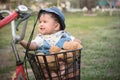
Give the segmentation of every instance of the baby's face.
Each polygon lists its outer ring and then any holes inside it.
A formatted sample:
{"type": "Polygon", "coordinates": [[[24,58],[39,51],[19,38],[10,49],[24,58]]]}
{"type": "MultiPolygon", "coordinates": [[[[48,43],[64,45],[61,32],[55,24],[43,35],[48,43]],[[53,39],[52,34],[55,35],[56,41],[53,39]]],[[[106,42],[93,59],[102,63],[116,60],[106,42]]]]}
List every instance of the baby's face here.
{"type": "Polygon", "coordinates": [[[39,19],[39,21],[38,32],[44,35],[51,34],[55,33],[55,32],[59,31],[59,27],[60,27],[59,23],[52,18],[50,14],[42,14],[39,19]]]}

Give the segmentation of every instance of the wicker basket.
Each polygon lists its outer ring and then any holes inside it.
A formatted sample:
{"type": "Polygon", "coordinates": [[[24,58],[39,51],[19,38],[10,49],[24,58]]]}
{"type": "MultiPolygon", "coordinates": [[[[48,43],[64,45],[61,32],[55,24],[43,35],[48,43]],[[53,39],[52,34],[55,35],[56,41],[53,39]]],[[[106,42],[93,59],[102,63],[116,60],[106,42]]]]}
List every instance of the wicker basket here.
{"type": "Polygon", "coordinates": [[[53,54],[47,55],[40,54],[34,53],[36,54],[30,53],[27,55],[28,59],[29,62],[33,71],[34,75],[36,79],[37,80],[80,80],[80,69],[81,65],[80,67],[81,61],[81,49],[76,49],[78,50],[74,50],[63,52],[61,52],[53,54]],[[61,54],[62,58],[60,56],[61,54]]]}

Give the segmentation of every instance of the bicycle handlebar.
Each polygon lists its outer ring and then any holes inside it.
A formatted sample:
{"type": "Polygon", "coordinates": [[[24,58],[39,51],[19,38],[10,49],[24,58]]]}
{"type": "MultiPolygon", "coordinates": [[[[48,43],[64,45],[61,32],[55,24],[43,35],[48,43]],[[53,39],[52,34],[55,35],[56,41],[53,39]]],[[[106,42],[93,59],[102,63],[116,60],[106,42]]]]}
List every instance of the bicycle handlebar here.
{"type": "Polygon", "coordinates": [[[27,7],[23,5],[19,5],[15,11],[0,21],[0,28],[4,27],[5,25],[9,23],[13,20],[17,18],[17,17],[21,15],[18,14],[22,14],[27,12],[28,10],[28,8],[27,7]]]}
{"type": "Polygon", "coordinates": [[[23,5],[19,5],[15,11],[11,13],[10,11],[6,10],[1,10],[0,13],[8,13],[9,15],[5,17],[5,18],[0,21],[0,28],[4,27],[6,25],[11,22],[12,36],[15,43],[19,42],[20,41],[24,38],[26,30],[28,20],[27,19],[31,16],[29,15],[31,14],[27,13],[28,9],[27,7],[23,5]],[[16,34],[16,30],[18,30],[18,26],[19,26],[21,22],[23,22],[24,20],[24,23],[21,34],[20,36],[16,34]],[[15,26],[14,19],[17,19],[15,18],[19,18],[18,22],[16,26],[16,29],[15,26]]]}
{"type": "Polygon", "coordinates": [[[18,6],[18,8],[13,12],[11,12],[7,10],[1,10],[0,13],[6,13],[9,15],[7,16],[1,20],[0,21],[0,28],[4,27],[6,25],[11,22],[12,37],[11,46],[12,44],[13,51],[16,58],[16,61],[20,61],[20,60],[17,49],[15,44],[16,44],[20,41],[24,39],[25,34],[28,20],[29,16],[30,18],[30,13],[28,13],[28,8],[26,6],[22,5],[18,6]],[[16,33],[16,29],[17,30],[19,25],[20,25],[21,22],[24,22],[24,24],[22,28],[21,33],[20,32],[18,36],[16,33]],[[17,18],[18,20],[18,22],[15,26],[14,19],[16,19],[17,18]]]}
{"type": "Polygon", "coordinates": [[[19,12],[15,11],[0,21],[0,28],[4,27],[6,25],[18,17],[18,13],[19,12]]]}

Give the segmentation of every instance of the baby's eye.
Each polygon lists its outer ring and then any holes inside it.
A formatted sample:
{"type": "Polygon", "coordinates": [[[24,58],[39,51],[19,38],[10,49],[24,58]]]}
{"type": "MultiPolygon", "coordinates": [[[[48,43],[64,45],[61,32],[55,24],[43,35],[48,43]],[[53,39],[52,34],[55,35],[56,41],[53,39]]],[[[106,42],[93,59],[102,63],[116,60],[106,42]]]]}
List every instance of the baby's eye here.
{"type": "Polygon", "coordinates": [[[48,21],[43,21],[45,23],[48,21]]]}

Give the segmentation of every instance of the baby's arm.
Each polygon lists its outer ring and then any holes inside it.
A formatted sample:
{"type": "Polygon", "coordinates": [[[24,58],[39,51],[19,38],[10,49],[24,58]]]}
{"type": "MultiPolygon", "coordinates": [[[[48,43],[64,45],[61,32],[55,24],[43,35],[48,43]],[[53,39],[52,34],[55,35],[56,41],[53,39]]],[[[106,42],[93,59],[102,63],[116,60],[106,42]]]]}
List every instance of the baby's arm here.
{"type": "MultiPolygon", "coordinates": [[[[37,50],[38,48],[38,47],[35,42],[31,42],[30,47],[29,45],[29,50],[37,50]]],[[[20,44],[25,48],[27,47],[28,42],[24,40],[23,40],[19,42],[21,43],[20,44]]]]}

